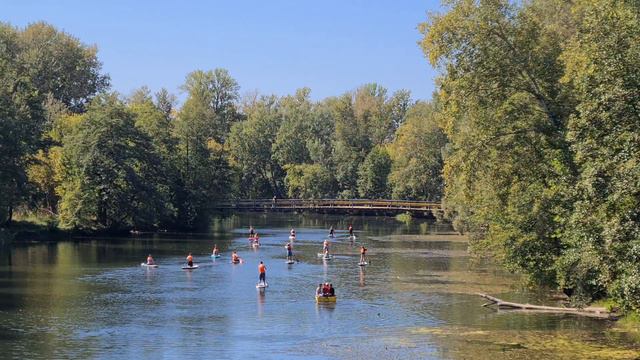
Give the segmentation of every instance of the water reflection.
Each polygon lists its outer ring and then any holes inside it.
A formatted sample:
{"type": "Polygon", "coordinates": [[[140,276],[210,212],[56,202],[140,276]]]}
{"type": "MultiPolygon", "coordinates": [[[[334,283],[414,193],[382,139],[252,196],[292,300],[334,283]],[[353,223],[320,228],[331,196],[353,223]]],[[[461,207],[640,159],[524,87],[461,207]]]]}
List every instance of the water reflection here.
{"type": "Polygon", "coordinates": [[[444,226],[417,221],[406,224],[383,218],[247,214],[213,220],[210,231],[198,234],[166,234],[119,238],[88,238],[48,244],[18,244],[0,248],[0,351],[7,358],[133,358],[144,352],[167,358],[191,356],[226,358],[367,358],[374,354],[376,358],[511,358],[516,359],[570,357],[572,348],[577,358],[632,358],[638,339],[607,322],[556,315],[525,315],[486,310],[474,292],[484,292],[515,300],[537,300],[537,295],[522,289],[518,277],[504,272],[484,261],[471,262],[466,253],[466,241],[459,236],[441,235],[448,230],[444,226]],[[333,261],[316,257],[331,224],[341,231],[351,222],[360,231],[355,242],[339,233],[332,243],[333,261]],[[332,282],[338,295],[337,303],[315,304],[314,295],[318,282],[332,282]],[[295,243],[296,265],[286,265],[283,247],[291,227],[297,228],[299,236],[295,243]],[[263,260],[268,267],[269,293],[255,289],[258,261],[263,260]],[[246,228],[251,223],[260,231],[262,246],[255,250],[246,244],[246,228]],[[187,252],[192,252],[202,267],[188,272],[181,269],[187,252]],[[369,266],[357,267],[359,243],[370,248],[369,266]],[[139,267],[147,254],[152,252],[160,268],[139,267]],[[244,264],[230,264],[230,253],[237,248],[244,264]],[[213,243],[218,243],[222,258],[210,258],[213,243]]]}

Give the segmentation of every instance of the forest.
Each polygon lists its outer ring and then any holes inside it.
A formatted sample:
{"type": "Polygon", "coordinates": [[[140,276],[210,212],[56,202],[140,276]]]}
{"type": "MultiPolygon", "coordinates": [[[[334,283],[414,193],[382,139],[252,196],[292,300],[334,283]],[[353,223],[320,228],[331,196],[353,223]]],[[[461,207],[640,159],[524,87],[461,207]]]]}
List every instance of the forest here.
{"type": "Polygon", "coordinates": [[[9,226],[16,214],[32,212],[48,217],[55,226],[74,229],[191,228],[206,220],[209,205],[227,198],[387,198],[443,201],[446,219],[468,236],[474,253],[493,257],[512,270],[526,275],[531,283],[564,289],[578,304],[609,297],[625,310],[640,311],[640,72],[640,3],[636,1],[593,0],[555,1],[453,0],[444,2],[444,12],[431,14],[418,27],[421,47],[429,64],[438,70],[437,89],[430,101],[415,101],[407,91],[390,92],[374,82],[320,101],[311,100],[311,89],[304,87],[287,96],[244,93],[227,69],[195,70],[186,76],[182,87],[186,99],[179,105],[176,96],[164,89],[152,94],[145,86],[127,95],[111,92],[109,76],[102,71],[97,49],[46,23],[35,23],[22,29],[8,24],[0,24],[0,223],[9,226]]]}

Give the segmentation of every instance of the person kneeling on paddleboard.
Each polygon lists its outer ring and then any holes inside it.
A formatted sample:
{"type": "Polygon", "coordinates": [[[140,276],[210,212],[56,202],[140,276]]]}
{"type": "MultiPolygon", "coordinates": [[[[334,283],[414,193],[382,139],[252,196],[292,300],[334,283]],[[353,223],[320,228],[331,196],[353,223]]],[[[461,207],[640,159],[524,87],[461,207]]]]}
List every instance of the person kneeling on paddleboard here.
{"type": "Polygon", "coordinates": [[[259,283],[266,284],[266,267],[261,260],[260,263],[258,267],[259,273],[259,283]]]}
{"type": "Polygon", "coordinates": [[[154,265],[154,260],[151,255],[150,253],[147,258],[147,265],[154,265]]]}
{"type": "Polygon", "coordinates": [[[235,263],[239,263],[241,260],[237,254],[237,252],[235,251],[233,251],[232,256],[232,262],[235,263]]]}
{"type": "Polygon", "coordinates": [[[193,258],[192,253],[189,253],[186,259],[187,260],[187,264],[189,267],[193,267],[193,258]]]}

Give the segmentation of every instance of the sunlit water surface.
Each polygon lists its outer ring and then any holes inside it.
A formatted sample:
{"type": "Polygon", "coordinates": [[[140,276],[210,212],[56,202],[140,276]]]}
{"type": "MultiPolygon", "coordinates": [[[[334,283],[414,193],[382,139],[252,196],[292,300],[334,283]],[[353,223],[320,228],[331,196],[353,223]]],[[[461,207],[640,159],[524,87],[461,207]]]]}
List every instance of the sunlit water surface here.
{"type": "Polygon", "coordinates": [[[519,278],[469,258],[465,238],[452,234],[449,227],[417,220],[407,225],[389,218],[278,214],[241,214],[213,221],[209,233],[142,235],[120,238],[75,238],[60,242],[17,244],[0,248],[0,358],[192,358],[247,359],[416,358],[453,359],[640,358],[638,335],[607,321],[568,316],[497,312],[481,306],[484,302],[476,293],[484,292],[512,300],[550,303],[544,296],[523,290],[519,278]],[[332,243],[333,260],[323,261],[317,257],[330,225],[345,229],[351,221],[358,231],[356,241],[349,241],[342,231],[332,243]],[[317,305],[313,295],[318,282],[332,281],[337,290],[338,303],[317,305]],[[285,245],[291,226],[298,231],[293,250],[299,263],[285,265],[285,245]],[[265,291],[256,290],[258,261],[265,261],[269,286],[265,291]],[[262,245],[258,250],[250,247],[245,234],[250,223],[259,229],[262,245]],[[358,267],[358,247],[363,243],[370,251],[370,265],[358,267]],[[191,271],[181,270],[187,252],[192,252],[201,268],[191,271]],[[139,267],[150,252],[161,267],[153,270],[139,267]],[[236,249],[245,262],[236,266],[230,263],[230,251],[236,249]],[[214,260],[209,256],[214,242],[222,249],[222,257],[214,260]]]}

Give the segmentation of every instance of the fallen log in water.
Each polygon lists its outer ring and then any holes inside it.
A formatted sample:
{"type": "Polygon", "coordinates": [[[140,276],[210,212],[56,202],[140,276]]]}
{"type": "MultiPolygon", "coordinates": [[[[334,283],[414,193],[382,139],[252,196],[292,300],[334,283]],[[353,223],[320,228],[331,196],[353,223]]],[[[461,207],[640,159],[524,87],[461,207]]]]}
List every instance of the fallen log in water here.
{"type": "Polygon", "coordinates": [[[490,301],[491,302],[481,305],[484,307],[489,307],[494,305],[499,309],[532,312],[552,313],[571,314],[606,319],[616,320],[619,316],[603,308],[596,307],[578,308],[568,308],[547,306],[526,304],[517,303],[504,301],[498,298],[482,293],[478,293],[478,295],[490,301]]]}

